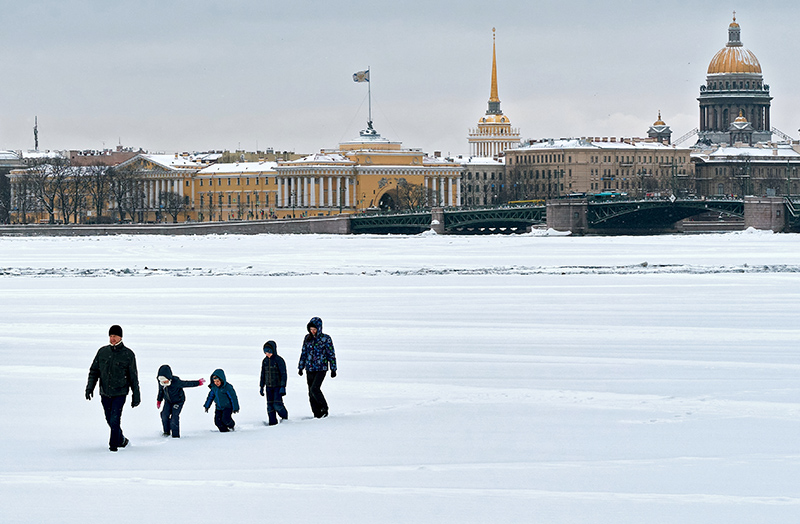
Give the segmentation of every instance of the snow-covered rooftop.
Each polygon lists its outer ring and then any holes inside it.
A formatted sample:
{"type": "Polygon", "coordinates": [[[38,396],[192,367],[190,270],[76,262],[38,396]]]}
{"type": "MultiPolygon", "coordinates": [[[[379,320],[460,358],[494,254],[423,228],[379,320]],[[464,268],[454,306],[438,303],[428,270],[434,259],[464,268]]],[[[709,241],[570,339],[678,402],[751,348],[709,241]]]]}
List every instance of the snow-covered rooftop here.
{"type": "Polygon", "coordinates": [[[651,150],[655,149],[664,150],[673,150],[678,148],[674,145],[669,145],[662,142],[645,140],[627,141],[618,140],[616,141],[596,140],[584,138],[560,138],[562,139],[545,140],[528,144],[515,149],[515,151],[528,151],[558,149],[575,149],[579,148],[594,149],[610,149],[651,150]]]}
{"type": "Polygon", "coordinates": [[[503,166],[504,162],[497,160],[492,157],[477,157],[460,155],[455,157],[451,156],[445,158],[450,162],[460,164],[463,166],[475,165],[488,166],[503,166]]]}
{"type": "Polygon", "coordinates": [[[753,146],[721,146],[713,150],[705,150],[701,152],[695,153],[691,156],[701,158],[707,161],[727,161],[734,157],[757,159],[759,161],[766,161],[785,162],[788,160],[796,160],[800,159],[800,154],[793,148],[791,144],[786,143],[784,144],[761,144],[753,146]]]}
{"type": "Polygon", "coordinates": [[[213,164],[199,171],[197,175],[209,175],[225,173],[249,173],[274,172],[277,165],[277,162],[266,161],[261,162],[249,162],[221,163],[213,164]]]}
{"type": "Polygon", "coordinates": [[[287,162],[285,164],[308,164],[331,163],[354,163],[350,159],[339,153],[334,153],[326,152],[324,153],[315,153],[293,161],[287,162]]]}
{"type": "Polygon", "coordinates": [[[160,154],[147,154],[145,155],[140,155],[144,158],[162,166],[175,169],[184,169],[189,168],[200,169],[206,165],[196,160],[191,156],[160,154]]]}

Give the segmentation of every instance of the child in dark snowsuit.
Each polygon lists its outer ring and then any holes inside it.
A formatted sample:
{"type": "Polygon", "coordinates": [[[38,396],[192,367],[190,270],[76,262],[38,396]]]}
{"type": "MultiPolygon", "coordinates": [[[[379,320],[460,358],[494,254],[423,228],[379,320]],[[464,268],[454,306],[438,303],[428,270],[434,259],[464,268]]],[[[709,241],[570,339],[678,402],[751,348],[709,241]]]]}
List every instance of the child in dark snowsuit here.
{"type": "Polygon", "coordinates": [[[206,381],[202,378],[197,381],[183,381],[177,376],[173,375],[170,366],[165,364],[160,367],[158,371],[159,392],[157,398],[157,408],[161,408],[162,401],[166,401],[161,414],[163,436],[171,436],[174,438],[180,438],[179,416],[185,401],[185,395],[182,388],[202,386],[206,381]]]}
{"type": "Polygon", "coordinates": [[[283,401],[283,397],[286,393],[285,389],[287,378],[286,368],[284,359],[277,354],[277,350],[276,343],[271,340],[264,344],[263,349],[265,356],[262,362],[260,384],[260,395],[264,397],[266,391],[267,411],[270,426],[278,424],[276,413],[284,420],[288,418],[288,412],[285,407],[283,401]]]}
{"type": "Polygon", "coordinates": [[[211,382],[209,385],[210,390],[204,406],[207,413],[213,400],[215,404],[215,412],[214,423],[220,432],[224,432],[233,431],[235,424],[231,415],[239,412],[239,405],[236,393],[232,385],[226,381],[224,371],[218,368],[211,376],[211,382]]]}

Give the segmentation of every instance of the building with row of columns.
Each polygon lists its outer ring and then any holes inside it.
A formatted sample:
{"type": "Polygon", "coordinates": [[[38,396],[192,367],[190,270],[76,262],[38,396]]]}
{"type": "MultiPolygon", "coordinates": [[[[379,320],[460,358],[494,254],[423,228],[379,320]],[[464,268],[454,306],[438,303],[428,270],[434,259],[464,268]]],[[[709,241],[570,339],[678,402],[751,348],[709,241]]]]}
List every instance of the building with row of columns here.
{"type": "Polygon", "coordinates": [[[279,162],[276,167],[278,198],[276,210],[279,217],[291,215],[313,216],[363,212],[374,210],[393,210],[437,206],[461,206],[461,167],[457,162],[427,155],[420,149],[403,148],[401,143],[383,138],[368,121],[367,129],[361,131],[356,139],[342,143],[335,149],[325,150],[294,161],[279,162]]]}

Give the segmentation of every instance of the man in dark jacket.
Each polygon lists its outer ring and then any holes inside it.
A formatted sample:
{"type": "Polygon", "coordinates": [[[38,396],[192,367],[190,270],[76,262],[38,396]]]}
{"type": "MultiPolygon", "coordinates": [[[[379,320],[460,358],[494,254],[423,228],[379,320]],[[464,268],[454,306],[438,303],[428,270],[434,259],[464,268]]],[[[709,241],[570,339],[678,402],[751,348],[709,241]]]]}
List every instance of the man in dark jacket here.
{"type": "Polygon", "coordinates": [[[185,402],[185,394],[182,388],[202,386],[206,381],[202,378],[196,381],[184,381],[172,373],[170,366],[165,364],[160,367],[158,371],[159,390],[157,398],[157,408],[161,408],[161,402],[165,400],[165,404],[161,414],[163,435],[175,438],[180,438],[180,413],[185,402]]]}
{"type": "Polygon", "coordinates": [[[275,342],[271,340],[264,344],[263,349],[265,356],[262,362],[260,384],[260,396],[266,396],[268,419],[268,425],[272,426],[278,424],[276,413],[284,420],[288,418],[288,412],[285,407],[283,401],[283,397],[286,393],[287,372],[284,359],[277,354],[277,347],[275,342]]]}
{"type": "Polygon", "coordinates": [[[100,385],[99,389],[106,420],[110,428],[109,449],[114,452],[127,446],[129,442],[124,436],[121,427],[121,417],[128,391],[132,390],[132,409],[140,404],[140,394],[136,361],[134,353],[122,343],[122,328],[118,325],[113,325],[109,330],[109,338],[110,344],[102,347],[98,351],[90,367],[85,394],[86,400],[92,400],[95,386],[99,379],[100,385]]]}
{"type": "Polygon", "coordinates": [[[331,377],[335,378],[337,374],[337,367],[334,349],[331,337],[322,332],[322,320],[318,317],[313,317],[307,325],[308,333],[305,337],[298,366],[298,373],[301,377],[305,368],[308,387],[310,405],[315,418],[328,417],[328,405],[321,390],[321,386],[330,364],[331,377]]]}

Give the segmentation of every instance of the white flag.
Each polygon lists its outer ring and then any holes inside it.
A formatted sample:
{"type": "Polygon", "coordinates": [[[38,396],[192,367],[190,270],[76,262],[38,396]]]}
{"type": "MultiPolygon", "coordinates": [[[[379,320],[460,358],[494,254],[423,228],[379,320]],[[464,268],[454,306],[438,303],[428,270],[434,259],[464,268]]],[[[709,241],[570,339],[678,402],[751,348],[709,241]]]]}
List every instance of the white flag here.
{"type": "Polygon", "coordinates": [[[366,71],[360,71],[353,74],[353,78],[354,82],[368,82],[370,81],[369,76],[369,70],[364,70],[366,71]]]}

